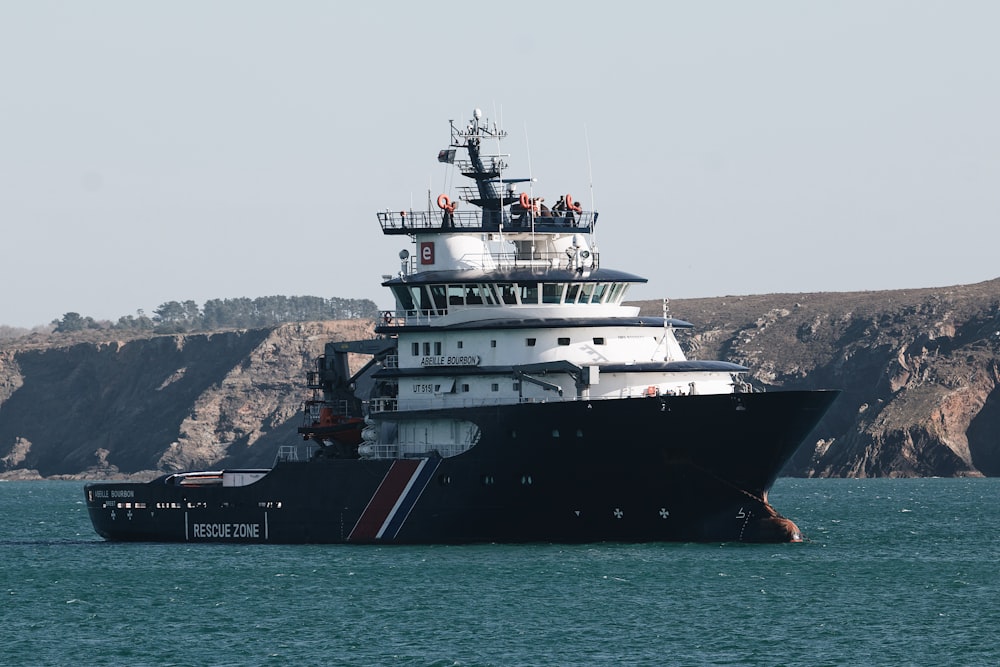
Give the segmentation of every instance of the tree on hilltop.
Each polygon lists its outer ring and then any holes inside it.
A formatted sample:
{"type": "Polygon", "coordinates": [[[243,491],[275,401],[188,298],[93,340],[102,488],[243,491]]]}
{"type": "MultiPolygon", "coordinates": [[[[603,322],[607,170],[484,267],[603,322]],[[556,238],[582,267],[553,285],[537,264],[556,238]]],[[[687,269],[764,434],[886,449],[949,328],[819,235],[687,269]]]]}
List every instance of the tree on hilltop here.
{"type": "Polygon", "coordinates": [[[157,331],[168,333],[191,331],[201,327],[201,312],[196,302],[189,300],[182,303],[175,301],[166,302],[154,310],[154,319],[157,331]]]}
{"type": "Polygon", "coordinates": [[[135,316],[130,315],[122,316],[112,328],[116,329],[132,331],[148,331],[153,330],[155,325],[153,321],[144,313],[143,309],[138,309],[135,316]]]}
{"type": "Polygon", "coordinates": [[[96,329],[100,327],[92,317],[85,317],[76,312],[69,312],[64,314],[61,320],[53,320],[52,323],[55,327],[53,332],[63,333],[79,331],[86,329],[96,329]]]}
{"type": "Polygon", "coordinates": [[[66,313],[61,319],[53,320],[51,324],[55,333],[75,332],[90,329],[112,329],[122,331],[140,331],[162,333],[182,333],[230,328],[247,329],[272,326],[287,322],[357,319],[375,319],[379,314],[375,303],[368,299],[325,298],[314,296],[292,296],[275,295],[255,298],[210,299],[201,307],[193,300],[164,302],[154,310],[151,318],[140,308],[135,315],[121,316],[116,323],[100,322],[75,312],[66,313]]]}

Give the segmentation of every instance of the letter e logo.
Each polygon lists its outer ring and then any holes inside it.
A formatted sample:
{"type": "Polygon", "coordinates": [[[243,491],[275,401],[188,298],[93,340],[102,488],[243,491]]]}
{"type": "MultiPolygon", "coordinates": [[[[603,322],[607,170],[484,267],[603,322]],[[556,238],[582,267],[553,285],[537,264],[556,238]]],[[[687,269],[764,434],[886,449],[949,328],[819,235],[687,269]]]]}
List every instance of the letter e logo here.
{"type": "Polygon", "coordinates": [[[434,250],[434,242],[420,242],[420,263],[423,265],[431,265],[435,263],[434,250]]]}

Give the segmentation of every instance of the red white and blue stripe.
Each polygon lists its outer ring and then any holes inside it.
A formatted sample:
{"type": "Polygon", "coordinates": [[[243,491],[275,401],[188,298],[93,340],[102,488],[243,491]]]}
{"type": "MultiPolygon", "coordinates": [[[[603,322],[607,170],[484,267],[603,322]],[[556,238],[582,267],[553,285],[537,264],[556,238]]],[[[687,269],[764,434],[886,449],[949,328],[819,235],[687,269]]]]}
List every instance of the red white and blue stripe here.
{"type": "Polygon", "coordinates": [[[410,512],[440,464],[441,458],[425,459],[406,459],[394,461],[348,536],[347,541],[368,542],[378,540],[392,540],[398,534],[410,512]]]}

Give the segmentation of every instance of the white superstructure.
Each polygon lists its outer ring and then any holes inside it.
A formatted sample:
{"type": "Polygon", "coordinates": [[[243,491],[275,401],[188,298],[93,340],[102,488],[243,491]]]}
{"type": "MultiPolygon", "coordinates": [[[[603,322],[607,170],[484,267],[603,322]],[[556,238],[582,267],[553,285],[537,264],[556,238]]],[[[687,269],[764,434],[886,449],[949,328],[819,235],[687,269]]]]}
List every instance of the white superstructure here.
{"type": "Polygon", "coordinates": [[[482,121],[479,111],[465,129],[452,125],[452,146],[439,154],[439,160],[450,164],[475,184],[460,189],[457,198],[442,193],[425,211],[387,211],[377,214],[386,235],[408,235],[412,245],[400,251],[400,271],[383,282],[394,294],[396,309],[384,313],[379,333],[396,337],[397,350],[379,374],[385,389],[370,402],[370,413],[378,419],[366,431],[361,455],[398,457],[435,451],[444,456],[457,454],[476,444],[477,428],[450,411],[466,407],[531,402],[641,398],[668,395],[735,393],[745,387],[740,375],[747,369],[727,362],[688,362],[674,334],[690,324],[665,317],[640,317],[638,307],[623,305],[630,284],[645,281],[644,277],[603,268],[592,236],[599,214],[583,210],[568,193],[550,210],[541,200],[515,190],[526,180],[506,177],[506,155],[482,153],[484,145],[501,140],[505,133],[482,121]],[[468,151],[469,160],[455,159],[460,148],[468,151]]]}

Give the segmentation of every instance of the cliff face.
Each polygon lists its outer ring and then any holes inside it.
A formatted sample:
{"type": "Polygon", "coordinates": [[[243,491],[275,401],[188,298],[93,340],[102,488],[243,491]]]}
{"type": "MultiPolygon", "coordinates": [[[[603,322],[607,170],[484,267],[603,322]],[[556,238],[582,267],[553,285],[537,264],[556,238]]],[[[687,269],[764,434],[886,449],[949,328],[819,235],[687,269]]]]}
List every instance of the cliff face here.
{"type": "MultiPolygon", "coordinates": [[[[1000,475],[1000,368],[1000,279],[983,283],[951,288],[854,293],[788,294],[671,301],[671,313],[696,325],[696,332],[686,341],[689,354],[702,358],[724,358],[750,367],[756,380],[767,388],[837,388],[844,393],[785,470],[786,474],[814,476],[923,476],[1000,475]]],[[[644,302],[643,311],[648,314],[663,312],[661,302],[644,302]]]]}
{"type": "MultiPolygon", "coordinates": [[[[750,367],[757,384],[769,388],[836,388],[844,392],[785,470],[785,474],[813,476],[919,476],[1000,475],[1000,280],[949,288],[856,293],[784,294],[671,301],[670,314],[696,324],[693,333],[679,333],[689,357],[732,360],[750,367]]],[[[117,476],[126,473],[234,466],[269,467],[279,446],[297,441],[300,403],[308,397],[303,378],[327,341],[370,338],[371,323],[351,321],[284,325],[272,329],[63,345],[30,341],[0,349],[0,476],[62,475],[117,476]]],[[[643,314],[661,314],[661,302],[643,302],[643,314]]]]}
{"type": "Polygon", "coordinates": [[[0,471],[35,470],[42,476],[84,474],[91,477],[233,465],[267,467],[272,463],[278,446],[297,438],[301,402],[307,398],[303,377],[330,338],[369,338],[372,329],[365,321],[281,325],[273,329],[155,337],[121,342],[81,343],[65,347],[38,347],[3,351],[0,361],[0,471]]]}

